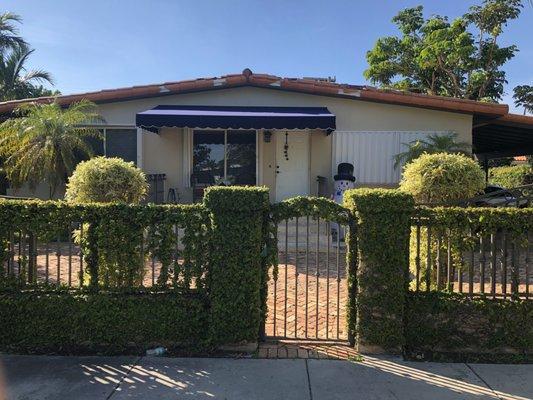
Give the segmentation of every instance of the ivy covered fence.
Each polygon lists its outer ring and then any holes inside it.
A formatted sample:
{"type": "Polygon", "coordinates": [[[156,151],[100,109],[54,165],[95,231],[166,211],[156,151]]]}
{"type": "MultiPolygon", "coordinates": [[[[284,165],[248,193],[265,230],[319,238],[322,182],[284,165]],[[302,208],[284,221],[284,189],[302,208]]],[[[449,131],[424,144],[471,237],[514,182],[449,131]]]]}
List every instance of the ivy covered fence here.
{"type": "Polygon", "coordinates": [[[533,360],[533,303],[531,295],[531,272],[533,257],[533,209],[508,207],[498,208],[422,207],[416,210],[411,221],[410,266],[410,285],[406,301],[404,354],[412,359],[452,360],[456,361],[521,362],[533,360]]]}
{"type": "Polygon", "coordinates": [[[150,346],[159,345],[182,351],[210,351],[223,344],[237,344],[244,341],[256,341],[263,313],[261,295],[264,264],[260,256],[263,245],[263,226],[268,208],[268,192],[261,188],[227,188],[215,187],[208,190],[204,204],[186,205],[69,204],[62,202],[23,201],[0,201],[0,348],[8,351],[31,352],[85,353],[104,352],[108,353],[141,352],[150,346]]]}
{"type": "MultiPolygon", "coordinates": [[[[267,280],[278,268],[278,225],[292,219],[325,221],[328,251],[332,224],[346,226],[345,295],[348,338],[361,352],[400,352],[412,359],[436,359],[451,354],[462,359],[490,354],[512,355],[516,361],[530,360],[533,352],[533,303],[529,294],[533,209],[501,208],[416,207],[411,196],[396,190],[358,189],[346,192],[344,206],[326,199],[299,197],[269,205],[267,189],[252,187],[215,187],[208,189],[203,203],[192,205],[69,204],[62,202],[20,201],[0,201],[0,349],[4,351],[70,353],[139,353],[157,344],[181,352],[208,352],[224,346],[257,342],[263,335],[266,316],[277,310],[267,308],[267,280]]],[[[330,259],[324,255],[317,257],[316,279],[318,283],[318,263],[330,259]]]]}
{"type": "Polygon", "coordinates": [[[206,291],[207,235],[210,226],[208,210],[202,205],[179,205],[175,206],[155,205],[93,204],[73,205],[65,202],[43,201],[1,201],[0,206],[0,229],[3,246],[0,251],[1,284],[15,285],[26,289],[36,287],[80,288],[93,291],[106,290],[139,290],[155,286],[162,288],[172,287],[186,289],[193,287],[206,291]]]}

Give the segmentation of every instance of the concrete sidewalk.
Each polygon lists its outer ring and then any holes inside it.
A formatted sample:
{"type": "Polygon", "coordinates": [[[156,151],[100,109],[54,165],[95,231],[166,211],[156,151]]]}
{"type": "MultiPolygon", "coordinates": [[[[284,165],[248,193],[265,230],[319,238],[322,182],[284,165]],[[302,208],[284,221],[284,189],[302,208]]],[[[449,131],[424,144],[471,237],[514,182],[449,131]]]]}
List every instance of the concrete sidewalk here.
{"type": "Polygon", "coordinates": [[[293,359],[278,360],[270,359],[109,357],[1,356],[0,361],[3,382],[0,382],[0,399],[176,399],[313,399],[381,399],[533,399],[533,365],[499,365],[422,363],[406,362],[398,358],[382,357],[365,357],[361,362],[293,359]]]}

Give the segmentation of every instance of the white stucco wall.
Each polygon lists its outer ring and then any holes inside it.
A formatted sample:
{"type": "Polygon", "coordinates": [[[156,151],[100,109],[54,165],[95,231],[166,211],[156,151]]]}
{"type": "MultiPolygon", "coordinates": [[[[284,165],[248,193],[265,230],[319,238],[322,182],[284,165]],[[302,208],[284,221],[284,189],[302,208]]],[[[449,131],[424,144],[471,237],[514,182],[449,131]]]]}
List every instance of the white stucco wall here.
{"type": "MultiPolygon", "coordinates": [[[[357,100],[311,95],[263,88],[243,87],[178,95],[173,95],[99,105],[99,110],[108,125],[135,126],[135,113],[163,104],[184,105],[274,106],[317,106],[326,107],[336,115],[337,130],[342,131],[449,131],[457,132],[461,141],[471,143],[472,115],[460,114],[402,106],[374,103],[357,100]]],[[[178,188],[184,199],[189,199],[189,189],[185,188],[182,157],[184,149],[183,129],[163,129],[161,134],[148,133],[143,135],[142,142],[143,169],[148,173],[163,173],[167,174],[166,191],[170,187],[178,188]]],[[[326,136],[320,133],[312,133],[311,146],[310,188],[312,194],[315,189],[316,175],[322,175],[331,180],[333,173],[331,166],[332,148],[332,135],[326,136]]],[[[263,153],[259,176],[263,179],[261,183],[270,186],[274,185],[274,176],[271,170],[275,157],[270,144],[262,144],[258,147],[263,153]]]]}
{"type": "Polygon", "coordinates": [[[103,104],[98,108],[109,124],[134,125],[136,113],[162,104],[198,105],[273,106],[325,106],[337,116],[337,129],[344,131],[392,131],[396,130],[409,131],[419,130],[428,131],[441,131],[448,130],[457,132],[462,141],[471,142],[472,115],[459,114],[440,111],[346,99],[312,95],[269,89],[245,87],[229,89],[160,97],[116,103],[103,104]]]}

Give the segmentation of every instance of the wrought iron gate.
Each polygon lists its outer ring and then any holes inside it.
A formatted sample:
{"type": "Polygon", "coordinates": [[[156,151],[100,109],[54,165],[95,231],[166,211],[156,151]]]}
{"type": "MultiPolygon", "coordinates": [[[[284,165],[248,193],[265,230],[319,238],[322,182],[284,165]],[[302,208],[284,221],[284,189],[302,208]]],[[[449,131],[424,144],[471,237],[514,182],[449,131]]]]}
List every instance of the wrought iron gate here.
{"type": "Polygon", "coordinates": [[[266,336],[270,338],[293,339],[347,340],[346,311],[347,290],[346,267],[346,248],[345,239],[349,227],[316,217],[304,216],[282,220],[278,225],[278,264],[269,271],[268,296],[268,313],[265,326],[266,336]]]}

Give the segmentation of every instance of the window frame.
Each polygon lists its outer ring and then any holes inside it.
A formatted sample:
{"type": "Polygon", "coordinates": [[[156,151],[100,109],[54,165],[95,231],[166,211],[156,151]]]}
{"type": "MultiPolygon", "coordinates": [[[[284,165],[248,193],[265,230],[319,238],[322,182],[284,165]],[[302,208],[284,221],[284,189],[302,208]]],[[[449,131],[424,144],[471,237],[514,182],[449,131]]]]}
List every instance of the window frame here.
{"type": "MultiPolygon", "coordinates": [[[[101,125],[95,124],[97,125],[83,125],[81,126],[93,128],[101,131],[102,135],[103,149],[103,156],[108,158],[107,151],[107,130],[121,130],[134,131],[138,131],[138,128],[136,126],[126,125],[101,125]]],[[[136,146],[136,151],[137,155],[136,160],[132,162],[134,162],[136,166],[139,166],[138,158],[139,150],[139,145],[138,140],[136,146]]]]}
{"type": "Polygon", "coordinates": [[[259,158],[259,148],[258,143],[259,131],[256,129],[227,129],[205,128],[200,129],[191,129],[191,173],[194,173],[195,164],[194,155],[194,135],[198,132],[224,132],[224,180],[228,179],[227,178],[228,147],[227,137],[228,139],[228,132],[239,131],[254,131],[255,153],[255,181],[254,186],[257,186],[259,181],[259,176],[258,174],[259,170],[258,166],[259,158]]]}

